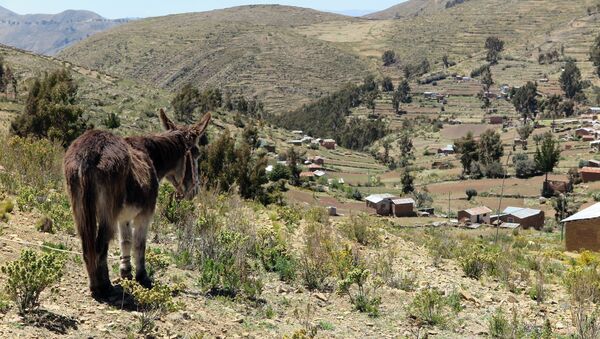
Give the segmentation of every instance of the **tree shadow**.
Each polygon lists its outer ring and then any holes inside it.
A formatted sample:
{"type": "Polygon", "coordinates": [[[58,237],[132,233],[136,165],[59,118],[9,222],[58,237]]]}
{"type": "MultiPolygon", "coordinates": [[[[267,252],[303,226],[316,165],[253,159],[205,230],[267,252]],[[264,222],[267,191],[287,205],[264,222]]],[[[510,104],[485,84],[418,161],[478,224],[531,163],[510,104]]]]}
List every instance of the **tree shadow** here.
{"type": "Polygon", "coordinates": [[[37,309],[29,312],[23,316],[24,322],[28,325],[43,328],[55,333],[65,335],[63,334],[67,334],[68,330],[72,329],[76,330],[78,327],[78,323],[76,319],[71,317],[66,316],[57,314],[43,309],[37,309]]]}

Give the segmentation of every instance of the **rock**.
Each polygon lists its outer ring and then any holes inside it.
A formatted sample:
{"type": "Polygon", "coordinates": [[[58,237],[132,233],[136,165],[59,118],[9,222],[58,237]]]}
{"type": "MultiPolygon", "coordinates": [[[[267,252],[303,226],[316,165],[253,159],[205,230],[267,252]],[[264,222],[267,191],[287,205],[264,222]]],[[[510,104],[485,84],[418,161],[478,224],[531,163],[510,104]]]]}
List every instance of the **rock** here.
{"type": "Polygon", "coordinates": [[[280,285],[277,286],[276,291],[276,292],[280,294],[285,293],[289,292],[288,291],[284,286],[280,284],[280,285]]]}
{"type": "Polygon", "coordinates": [[[565,327],[565,325],[563,323],[559,322],[557,322],[555,326],[556,329],[564,329],[565,327]]]}
{"type": "Polygon", "coordinates": [[[314,296],[318,299],[325,302],[329,300],[328,299],[326,295],[322,293],[315,293],[314,296]]]}
{"type": "Polygon", "coordinates": [[[244,322],[244,318],[239,318],[235,320],[234,321],[234,322],[239,323],[243,323],[244,322]]]}
{"type": "Polygon", "coordinates": [[[51,219],[47,217],[43,217],[37,222],[36,227],[40,232],[48,233],[52,233],[53,231],[53,223],[51,219]]]}
{"type": "Polygon", "coordinates": [[[479,301],[479,300],[467,291],[462,290],[460,293],[462,299],[477,304],[481,303],[479,301]]]}
{"type": "Polygon", "coordinates": [[[371,322],[367,322],[366,325],[370,327],[373,327],[375,324],[371,322]]]}

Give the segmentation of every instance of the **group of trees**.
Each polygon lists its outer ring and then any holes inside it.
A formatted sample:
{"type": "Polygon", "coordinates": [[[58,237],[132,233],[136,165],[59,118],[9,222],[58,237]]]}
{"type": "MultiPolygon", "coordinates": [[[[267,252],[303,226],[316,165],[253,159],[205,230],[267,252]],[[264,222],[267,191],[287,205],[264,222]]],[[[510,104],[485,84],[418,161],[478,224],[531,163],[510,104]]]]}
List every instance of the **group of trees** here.
{"type": "MultiPolygon", "coordinates": [[[[274,123],[287,129],[299,129],[310,135],[323,138],[328,137],[334,138],[340,146],[360,150],[386,135],[388,131],[386,122],[379,118],[369,119],[349,118],[352,109],[362,104],[375,111],[375,100],[380,96],[379,84],[373,76],[367,76],[362,85],[356,85],[348,84],[340,90],[296,110],[284,113],[277,117],[273,117],[274,123]]],[[[381,83],[383,91],[394,89],[390,79],[384,79],[381,83]]]]}
{"type": "Polygon", "coordinates": [[[61,69],[45,75],[41,78],[35,78],[30,86],[23,113],[11,122],[10,132],[21,137],[30,136],[59,141],[63,146],[67,146],[87,129],[91,127],[84,116],[82,108],[77,105],[77,85],[67,70],[61,69]]]}
{"type": "Polygon", "coordinates": [[[229,111],[236,111],[242,114],[248,115],[254,118],[262,118],[261,114],[265,111],[263,104],[255,99],[248,100],[242,95],[232,98],[229,93],[223,95],[220,89],[210,88],[201,91],[190,84],[186,84],[176,93],[171,102],[175,115],[176,119],[182,122],[190,122],[194,120],[196,115],[205,113],[219,108],[223,108],[229,111]]]}
{"type": "Polygon", "coordinates": [[[455,142],[457,150],[460,154],[460,160],[463,167],[463,175],[467,175],[473,178],[480,178],[484,176],[491,178],[497,178],[504,175],[504,170],[500,162],[500,160],[504,153],[500,136],[495,130],[488,130],[480,136],[478,141],[474,138],[472,133],[470,132],[464,137],[455,142]]]}

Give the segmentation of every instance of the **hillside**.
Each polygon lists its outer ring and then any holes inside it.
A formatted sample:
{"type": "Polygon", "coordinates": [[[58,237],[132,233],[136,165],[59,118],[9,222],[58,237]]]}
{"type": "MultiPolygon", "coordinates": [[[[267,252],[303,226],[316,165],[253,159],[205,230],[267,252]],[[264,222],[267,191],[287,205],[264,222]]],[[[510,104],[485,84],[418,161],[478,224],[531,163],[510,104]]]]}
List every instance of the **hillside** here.
{"type": "Polygon", "coordinates": [[[50,72],[57,69],[66,68],[71,71],[79,87],[78,94],[80,104],[84,109],[86,114],[95,125],[100,125],[102,120],[110,113],[116,113],[121,119],[123,130],[136,131],[158,128],[158,119],[155,113],[157,108],[167,106],[170,96],[166,92],[143,85],[129,80],[117,78],[98,71],[79,66],[48,56],[43,56],[0,44],[0,57],[4,58],[4,63],[13,70],[18,80],[20,96],[22,100],[18,103],[7,101],[0,102],[0,134],[7,130],[9,121],[22,111],[22,105],[27,92],[28,79],[37,76],[43,76],[44,72],[50,72]]]}
{"type": "Polygon", "coordinates": [[[364,18],[371,19],[395,19],[411,17],[426,14],[430,14],[446,8],[446,3],[453,1],[451,0],[408,0],[381,11],[365,15],[364,18]]]}
{"type": "Polygon", "coordinates": [[[274,111],[283,110],[314,99],[346,82],[362,78],[367,68],[366,64],[357,57],[326,42],[306,37],[293,30],[294,27],[334,21],[351,22],[357,19],[300,8],[280,6],[246,6],[217,11],[166,16],[136,21],[96,35],[61,52],[60,57],[75,63],[140,80],[169,89],[176,89],[189,82],[200,87],[221,87],[232,93],[242,93],[247,96],[255,96],[265,103],[268,110],[274,111]]]}
{"type": "Polygon", "coordinates": [[[47,55],[54,55],[67,46],[82,40],[94,34],[129,21],[125,19],[113,20],[106,19],[93,12],[80,10],[69,10],[56,14],[32,14],[20,15],[0,6],[0,43],[47,55]]]}

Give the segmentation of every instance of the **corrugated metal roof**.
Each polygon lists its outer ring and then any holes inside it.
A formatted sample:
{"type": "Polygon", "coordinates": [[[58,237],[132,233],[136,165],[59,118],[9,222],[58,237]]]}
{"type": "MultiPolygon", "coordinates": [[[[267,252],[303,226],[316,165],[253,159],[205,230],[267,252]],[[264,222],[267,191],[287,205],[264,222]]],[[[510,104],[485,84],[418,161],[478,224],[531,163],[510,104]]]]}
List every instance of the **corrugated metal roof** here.
{"type": "Polygon", "coordinates": [[[512,215],[516,217],[521,219],[537,215],[542,211],[534,209],[529,208],[515,207],[507,207],[503,212],[503,213],[512,215]]]}
{"type": "Polygon", "coordinates": [[[383,194],[373,194],[366,197],[365,200],[374,203],[378,203],[385,199],[392,199],[396,198],[394,195],[385,193],[383,194]]]}
{"type": "Polygon", "coordinates": [[[396,205],[413,204],[414,206],[415,202],[412,198],[401,198],[399,199],[392,199],[392,203],[396,205]]]}
{"type": "Polygon", "coordinates": [[[600,168],[588,167],[583,167],[580,171],[580,172],[591,173],[600,173],[600,168]]]}
{"type": "Polygon", "coordinates": [[[561,221],[564,222],[592,219],[596,218],[600,218],[600,203],[597,203],[561,221]]]}
{"type": "Polygon", "coordinates": [[[464,211],[471,215],[477,215],[491,213],[492,211],[492,210],[485,206],[482,206],[478,207],[467,209],[464,211]]]}

